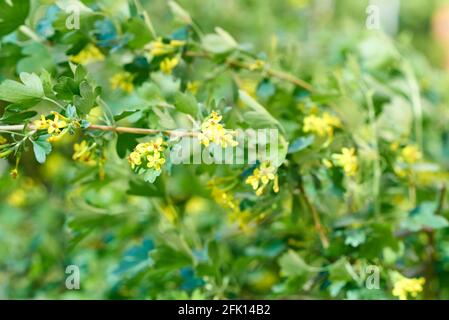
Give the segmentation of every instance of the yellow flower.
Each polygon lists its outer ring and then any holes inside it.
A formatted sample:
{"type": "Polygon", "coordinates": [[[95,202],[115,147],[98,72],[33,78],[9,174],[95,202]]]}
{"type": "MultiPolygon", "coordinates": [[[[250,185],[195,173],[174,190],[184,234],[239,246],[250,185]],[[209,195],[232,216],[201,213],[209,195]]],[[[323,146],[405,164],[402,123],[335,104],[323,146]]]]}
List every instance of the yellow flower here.
{"type": "Polygon", "coordinates": [[[128,160],[133,170],[136,166],[140,166],[142,163],[142,156],[139,152],[135,151],[134,151],[129,155],[128,160]]]}
{"type": "Polygon", "coordinates": [[[355,154],[355,149],[353,148],[342,148],[341,153],[342,154],[333,154],[332,156],[337,165],[338,166],[342,167],[344,171],[347,176],[354,176],[356,173],[358,169],[358,162],[357,158],[355,154]]]}
{"type": "Polygon", "coordinates": [[[65,118],[58,113],[56,112],[52,112],[54,115],[54,120],[48,120],[48,129],[47,129],[49,134],[59,134],[61,131],[61,129],[67,127],[67,123],[65,120],[65,118]],[[60,118],[63,118],[61,121],[60,118]]]}
{"type": "Polygon", "coordinates": [[[72,62],[79,64],[87,64],[99,61],[103,61],[105,57],[104,56],[100,50],[94,45],[93,44],[89,44],[81,51],[76,55],[69,58],[72,62]]]}
{"type": "Polygon", "coordinates": [[[40,120],[37,120],[33,121],[33,123],[34,127],[38,130],[47,130],[49,126],[49,120],[46,119],[44,115],[41,115],[41,116],[40,120]]]}
{"type": "Polygon", "coordinates": [[[172,70],[178,65],[179,61],[180,60],[176,57],[175,57],[171,59],[170,58],[166,58],[160,63],[160,67],[161,71],[167,74],[171,74],[172,70]]]}
{"type": "Polygon", "coordinates": [[[201,132],[199,135],[200,142],[207,147],[211,142],[215,144],[220,145],[225,148],[229,145],[233,147],[237,146],[238,142],[234,140],[233,136],[230,131],[226,130],[222,124],[220,124],[222,117],[218,112],[212,110],[212,112],[201,125],[201,132]]]}
{"type": "Polygon", "coordinates": [[[320,117],[312,114],[304,118],[303,123],[303,132],[311,132],[318,135],[318,136],[322,137],[326,136],[331,137],[333,136],[334,128],[341,126],[341,122],[337,117],[333,116],[326,112],[320,117]]]}
{"type": "Polygon", "coordinates": [[[200,84],[198,81],[189,81],[187,84],[187,85],[186,89],[194,95],[196,95],[198,91],[200,84]]]}
{"type": "Polygon", "coordinates": [[[147,158],[147,167],[149,168],[153,168],[158,171],[162,168],[161,167],[165,162],[165,158],[161,157],[161,153],[155,151],[153,155],[148,155],[147,158]]]}
{"type": "Polygon", "coordinates": [[[111,87],[114,89],[120,89],[126,92],[130,93],[132,92],[134,88],[133,81],[133,75],[127,72],[119,72],[114,75],[110,80],[111,87]]]}
{"type": "Polygon", "coordinates": [[[268,161],[264,161],[258,168],[254,169],[253,173],[246,179],[245,183],[251,185],[257,196],[260,196],[264,191],[269,182],[272,181],[274,182],[273,186],[273,190],[275,193],[279,192],[278,175],[276,174],[277,168],[268,161]]]}
{"type": "Polygon", "coordinates": [[[401,151],[401,153],[399,159],[404,162],[411,164],[415,163],[422,158],[422,155],[418,147],[414,145],[406,145],[401,151]]]}
{"type": "Polygon", "coordinates": [[[394,287],[392,291],[392,294],[397,297],[401,300],[407,300],[409,294],[412,298],[416,298],[419,293],[423,291],[423,286],[425,283],[425,278],[422,277],[418,278],[407,278],[401,275],[398,275],[398,279],[394,283],[394,287]]]}
{"type": "Polygon", "coordinates": [[[73,160],[81,162],[89,163],[95,163],[94,159],[93,158],[94,155],[91,150],[95,147],[95,143],[91,146],[89,146],[88,142],[84,140],[79,144],[78,143],[74,144],[74,152],[73,157],[72,155],[73,160]]]}

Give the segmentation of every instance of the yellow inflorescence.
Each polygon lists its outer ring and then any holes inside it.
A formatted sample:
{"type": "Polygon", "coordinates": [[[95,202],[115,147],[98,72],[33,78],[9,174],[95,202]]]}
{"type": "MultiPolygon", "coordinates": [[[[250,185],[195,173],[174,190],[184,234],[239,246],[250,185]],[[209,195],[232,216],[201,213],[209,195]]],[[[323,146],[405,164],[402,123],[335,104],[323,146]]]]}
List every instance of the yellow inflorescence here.
{"type": "Polygon", "coordinates": [[[176,57],[172,58],[165,58],[160,64],[160,70],[166,74],[171,74],[174,68],[178,65],[179,61],[180,60],[176,57]]]}
{"type": "Polygon", "coordinates": [[[321,117],[313,114],[308,116],[304,118],[303,123],[303,132],[310,132],[316,134],[321,137],[332,137],[333,135],[334,129],[340,127],[341,123],[340,119],[325,112],[321,117]]]}
{"type": "Polygon", "coordinates": [[[145,143],[141,143],[137,145],[133,152],[129,155],[128,160],[130,164],[132,169],[134,169],[143,165],[147,168],[153,169],[160,172],[162,166],[166,161],[163,151],[165,150],[165,144],[162,138],[160,137],[152,141],[145,143]]]}
{"type": "Polygon", "coordinates": [[[81,51],[76,55],[70,57],[70,61],[71,61],[78,64],[83,64],[83,65],[104,60],[105,58],[103,54],[95,45],[91,44],[87,46],[81,51]]]}
{"type": "Polygon", "coordinates": [[[423,291],[423,287],[425,283],[425,278],[421,277],[422,278],[407,278],[402,276],[394,283],[394,287],[392,291],[392,294],[397,297],[401,300],[407,300],[409,294],[412,298],[416,298],[419,293],[423,291]]]}
{"type": "Polygon", "coordinates": [[[207,147],[212,143],[219,145],[224,148],[230,146],[234,147],[238,145],[238,142],[234,140],[233,134],[226,130],[222,124],[220,123],[222,119],[221,115],[214,110],[206,119],[201,126],[201,133],[199,134],[199,138],[202,144],[207,147]]]}
{"type": "Polygon", "coordinates": [[[53,111],[50,113],[54,115],[54,120],[47,119],[42,114],[40,119],[33,122],[34,127],[38,130],[45,130],[51,135],[48,139],[48,141],[53,142],[57,141],[64,136],[67,132],[67,128],[69,124],[69,119],[68,119],[57,112],[53,111]]]}
{"type": "Polygon", "coordinates": [[[251,185],[254,190],[256,190],[256,195],[259,196],[263,193],[266,187],[270,181],[273,181],[273,191],[277,193],[279,190],[278,175],[276,174],[277,168],[270,163],[269,161],[265,161],[257,168],[253,172],[246,180],[245,183],[251,185]]]}
{"type": "Polygon", "coordinates": [[[120,89],[126,92],[130,93],[134,90],[133,79],[134,79],[133,75],[127,72],[119,72],[114,75],[110,80],[111,87],[114,89],[120,89]]]}
{"type": "Polygon", "coordinates": [[[353,176],[357,173],[358,167],[358,160],[356,155],[355,154],[355,149],[353,148],[342,148],[341,153],[339,154],[333,154],[332,157],[335,162],[336,162],[336,165],[343,168],[344,172],[347,176],[353,176]]]}

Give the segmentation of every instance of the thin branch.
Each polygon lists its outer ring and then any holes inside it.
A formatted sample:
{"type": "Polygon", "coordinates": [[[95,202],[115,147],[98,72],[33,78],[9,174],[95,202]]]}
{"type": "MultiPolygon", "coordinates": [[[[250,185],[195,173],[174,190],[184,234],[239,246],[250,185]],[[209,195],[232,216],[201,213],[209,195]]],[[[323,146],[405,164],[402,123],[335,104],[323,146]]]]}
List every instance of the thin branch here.
{"type": "MultiPolygon", "coordinates": [[[[297,86],[305,89],[310,92],[314,91],[314,87],[309,83],[286,72],[269,68],[264,68],[259,70],[266,72],[269,76],[283,80],[291,83],[297,86]]],[[[233,59],[227,59],[225,62],[228,66],[241,68],[249,70],[254,71],[251,66],[251,64],[233,59]]],[[[184,55],[191,57],[196,57],[201,58],[212,59],[212,56],[206,52],[199,52],[187,51],[184,55]]]]}
{"type": "Polygon", "coordinates": [[[308,209],[312,215],[312,217],[314,221],[315,227],[319,235],[323,248],[327,249],[329,246],[329,241],[325,233],[325,231],[323,227],[318,213],[315,207],[311,203],[309,198],[304,189],[302,182],[298,183],[299,190],[308,209]]]}
{"type": "MultiPolygon", "coordinates": [[[[119,127],[104,125],[96,125],[92,124],[86,129],[91,130],[107,131],[111,132],[124,133],[139,134],[144,135],[161,134],[182,137],[188,136],[193,137],[198,135],[197,131],[170,130],[163,130],[142,128],[124,127],[119,127]]],[[[15,131],[23,131],[25,128],[25,125],[0,125],[0,131],[4,131],[7,130],[12,132],[15,131]]],[[[33,130],[35,126],[29,125],[26,129],[33,130]]]]}

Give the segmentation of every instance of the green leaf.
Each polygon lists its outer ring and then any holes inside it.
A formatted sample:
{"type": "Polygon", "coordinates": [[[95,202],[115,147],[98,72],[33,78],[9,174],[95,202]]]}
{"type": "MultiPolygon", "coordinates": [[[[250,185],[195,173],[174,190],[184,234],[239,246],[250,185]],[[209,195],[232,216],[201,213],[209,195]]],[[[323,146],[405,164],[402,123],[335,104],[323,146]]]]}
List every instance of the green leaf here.
{"type": "Polygon", "coordinates": [[[174,96],[174,104],[176,108],[180,111],[184,113],[189,114],[195,117],[199,114],[199,109],[198,104],[194,96],[189,93],[185,93],[177,92],[174,96]]]}
{"type": "Polygon", "coordinates": [[[244,104],[252,110],[245,112],[244,117],[245,121],[254,128],[269,127],[277,126],[283,133],[284,130],[280,123],[261,105],[254,99],[243,90],[239,90],[239,97],[244,104]]]}
{"type": "Polygon", "coordinates": [[[144,175],[144,179],[145,181],[150,183],[154,183],[158,176],[160,176],[161,172],[161,170],[148,169],[145,173],[144,175]]]}
{"type": "Polygon", "coordinates": [[[24,103],[37,104],[44,96],[44,92],[42,82],[40,78],[34,73],[30,74],[25,72],[20,74],[20,78],[22,83],[16,81],[10,80],[6,80],[0,84],[0,99],[8,102],[17,103],[24,103]]]}
{"type": "Polygon", "coordinates": [[[126,32],[132,35],[132,39],[128,43],[129,46],[134,49],[140,49],[144,47],[152,38],[152,36],[145,23],[141,18],[137,17],[133,17],[126,23],[125,28],[126,32]]]}
{"type": "Polygon", "coordinates": [[[37,140],[32,140],[33,148],[36,160],[41,164],[45,162],[46,160],[46,155],[47,155],[51,152],[52,148],[51,144],[47,141],[47,135],[39,137],[37,140]]]}
{"type": "Polygon", "coordinates": [[[279,263],[281,270],[281,275],[288,277],[304,276],[310,273],[319,272],[320,268],[313,267],[307,264],[297,253],[292,250],[290,250],[279,258],[279,263]]]}
{"type": "Polygon", "coordinates": [[[98,87],[93,88],[87,81],[82,81],[79,87],[80,95],[73,98],[75,106],[76,106],[78,111],[82,114],[87,114],[96,104],[96,99],[100,94],[100,88],[98,87]]]}
{"type": "Polygon", "coordinates": [[[30,10],[30,0],[11,1],[7,1],[3,0],[0,3],[0,37],[8,34],[12,32],[22,25],[27,17],[30,10]]]}
{"type": "Polygon", "coordinates": [[[133,149],[137,144],[137,139],[136,135],[129,133],[125,133],[118,135],[116,147],[117,154],[118,154],[121,159],[125,158],[128,151],[132,151],[133,149]]]}
{"type": "Polygon", "coordinates": [[[237,48],[237,43],[236,45],[235,41],[231,41],[230,38],[226,37],[222,34],[206,34],[202,39],[202,47],[207,51],[216,54],[221,54],[229,52],[237,48]]]}
{"type": "Polygon", "coordinates": [[[310,136],[300,137],[294,140],[290,144],[288,150],[288,154],[290,154],[295,153],[304,149],[313,144],[314,140],[314,135],[308,135],[310,136]]]}
{"type": "Polygon", "coordinates": [[[119,114],[114,116],[114,121],[118,122],[119,121],[124,119],[140,111],[139,109],[135,110],[128,110],[124,111],[119,114]]]}
{"type": "Polygon", "coordinates": [[[439,229],[448,227],[449,223],[445,217],[435,214],[438,205],[434,202],[424,202],[416,208],[411,211],[408,218],[402,223],[402,227],[407,230],[414,231],[418,231],[424,229],[439,229]]]}

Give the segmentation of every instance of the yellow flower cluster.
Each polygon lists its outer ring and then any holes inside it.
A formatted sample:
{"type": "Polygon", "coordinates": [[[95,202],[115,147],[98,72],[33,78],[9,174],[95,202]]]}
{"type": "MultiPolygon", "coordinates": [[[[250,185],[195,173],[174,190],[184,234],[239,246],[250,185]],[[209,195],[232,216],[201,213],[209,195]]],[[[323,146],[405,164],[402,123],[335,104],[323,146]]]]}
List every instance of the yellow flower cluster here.
{"type": "Polygon", "coordinates": [[[407,278],[401,275],[398,280],[395,281],[393,291],[392,289],[392,294],[397,297],[401,300],[407,300],[408,294],[415,299],[419,293],[423,291],[423,287],[425,283],[425,278],[421,277],[422,278],[407,278]]]}
{"type": "Polygon", "coordinates": [[[127,72],[119,72],[114,75],[110,80],[110,82],[112,89],[120,89],[128,93],[132,92],[134,88],[133,81],[134,78],[133,75],[127,72]]]}
{"type": "Polygon", "coordinates": [[[221,115],[215,111],[212,112],[201,125],[201,133],[199,134],[199,138],[202,144],[207,147],[211,142],[225,148],[229,145],[233,147],[237,146],[238,142],[233,139],[233,134],[226,130],[222,124],[220,123],[222,119],[221,115]]]}
{"type": "Polygon", "coordinates": [[[54,120],[47,119],[43,114],[40,119],[33,122],[33,124],[36,130],[45,130],[51,135],[48,139],[48,141],[53,142],[57,141],[61,138],[67,133],[69,124],[69,119],[68,119],[57,112],[53,111],[50,113],[54,115],[54,120]]]}
{"type": "Polygon", "coordinates": [[[96,146],[96,144],[89,145],[88,141],[83,140],[82,142],[78,144],[78,143],[74,144],[74,152],[73,157],[72,155],[73,160],[77,161],[91,165],[96,164],[95,155],[93,151],[93,150],[96,146]]]}
{"type": "Polygon", "coordinates": [[[265,66],[265,62],[263,60],[257,59],[255,61],[248,65],[249,69],[253,71],[258,70],[260,70],[264,68],[265,66]]]}
{"type": "Polygon", "coordinates": [[[342,148],[341,153],[339,154],[333,154],[332,157],[334,161],[335,161],[337,166],[342,167],[344,172],[347,176],[353,176],[357,173],[358,167],[358,160],[355,154],[355,149],[353,148],[342,148]]]}
{"type": "Polygon", "coordinates": [[[165,58],[160,64],[160,70],[166,74],[171,74],[174,68],[178,65],[179,61],[180,60],[176,57],[172,57],[174,58],[165,58]]]}
{"type": "Polygon", "coordinates": [[[145,143],[141,143],[137,145],[133,152],[129,155],[128,160],[130,164],[132,169],[134,169],[137,167],[144,167],[158,171],[160,171],[162,166],[166,161],[163,152],[165,149],[165,144],[162,138],[158,136],[158,138],[152,141],[145,143]]]}
{"type": "Polygon", "coordinates": [[[270,181],[273,181],[273,190],[275,193],[279,192],[278,174],[276,174],[277,168],[270,163],[269,161],[265,161],[257,168],[253,172],[246,180],[245,183],[251,185],[254,190],[256,190],[256,195],[259,196],[263,193],[266,187],[270,181]]]}
{"type": "Polygon", "coordinates": [[[178,48],[183,46],[185,45],[185,41],[175,40],[171,40],[167,43],[163,42],[161,37],[156,39],[156,40],[151,42],[149,46],[149,51],[150,53],[153,57],[167,54],[172,53],[178,48]]]}
{"type": "Polygon", "coordinates": [[[102,52],[95,45],[91,44],[89,44],[82,50],[76,55],[70,57],[70,61],[79,64],[83,64],[83,65],[104,60],[105,58],[102,52]]]}
{"type": "Polygon", "coordinates": [[[335,128],[341,127],[341,122],[339,118],[333,116],[326,112],[325,111],[321,117],[313,114],[308,116],[304,118],[303,123],[303,132],[310,132],[316,134],[321,137],[327,136],[332,137],[335,128]]]}

